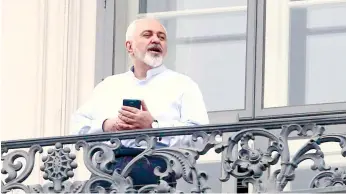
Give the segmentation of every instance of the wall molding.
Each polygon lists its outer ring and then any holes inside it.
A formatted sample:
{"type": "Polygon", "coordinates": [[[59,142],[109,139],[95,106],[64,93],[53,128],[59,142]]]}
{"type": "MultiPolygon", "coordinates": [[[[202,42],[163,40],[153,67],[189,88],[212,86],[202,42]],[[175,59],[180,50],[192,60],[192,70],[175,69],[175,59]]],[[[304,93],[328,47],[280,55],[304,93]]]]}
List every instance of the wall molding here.
{"type": "Polygon", "coordinates": [[[39,23],[39,33],[40,31],[39,37],[41,37],[39,44],[39,57],[38,55],[39,60],[37,76],[38,79],[37,82],[40,86],[38,88],[37,100],[36,104],[37,108],[37,119],[36,128],[38,132],[37,136],[43,136],[44,134],[44,126],[46,95],[45,97],[46,89],[45,91],[46,85],[46,67],[47,63],[46,59],[47,55],[47,40],[48,14],[48,4],[47,0],[41,0],[38,6],[40,11],[38,15],[39,23]]]}
{"type": "Polygon", "coordinates": [[[66,4],[69,6],[66,13],[67,17],[67,22],[65,26],[67,30],[66,31],[65,59],[64,63],[65,67],[63,82],[63,91],[61,107],[61,124],[60,129],[61,135],[68,135],[69,133],[70,118],[73,111],[77,108],[78,92],[79,85],[78,81],[79,75],[79,65],[80,33],[80,6],[81,2],[80,0],[72,1],[67,0],[66,4]]]}

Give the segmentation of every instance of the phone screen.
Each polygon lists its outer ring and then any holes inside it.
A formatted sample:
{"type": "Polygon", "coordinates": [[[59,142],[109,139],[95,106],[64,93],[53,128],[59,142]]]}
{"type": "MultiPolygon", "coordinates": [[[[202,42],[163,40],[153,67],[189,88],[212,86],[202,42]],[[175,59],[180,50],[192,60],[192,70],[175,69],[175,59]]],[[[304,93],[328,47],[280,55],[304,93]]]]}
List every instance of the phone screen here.
{"type": "Polygon", "coordinates": [[[139,109],[141,109],[141,101],[136,99],[123,99],[123,106],[127,106],[132,107],[139,109]]]}

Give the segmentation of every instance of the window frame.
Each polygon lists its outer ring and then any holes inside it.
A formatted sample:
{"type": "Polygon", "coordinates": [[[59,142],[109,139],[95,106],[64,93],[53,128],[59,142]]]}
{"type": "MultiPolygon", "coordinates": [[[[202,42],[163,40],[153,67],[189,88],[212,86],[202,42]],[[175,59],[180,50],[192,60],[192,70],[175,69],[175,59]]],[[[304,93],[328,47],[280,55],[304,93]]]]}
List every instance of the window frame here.
{"type": "Polygon", "coordinates": [[[96,1],[96,26],[95,49],[95,57],[94,84],[95,86],[107,77],[114,74],[113,57],[114,51],[113,47],[114,37],[114,26],[113,17],[115,17],[115,12],[114,1],[96,1]]]}
{"type": "MultiPolygon", "coordinates": [[[[217,111],[208,111],[211,122],[226,123],[232,120],[230,118],[236,115],[241,120],[245,120],[252,119],[254,115],[254,83],[255,79],[254,75],[255,69],[255,55],[256,23],[256,2],[252,0],[247,0],[247,18],[246,41],[246,46],[245,75],[245,86],[244,90],[245,96],[244,105],[244,109],[240,109],[217,111]]],[[[138,17],[149,16],[157,16],[157,13],[142,13],[147,10],[142,7],[147,5],[147,0],[141,0],[139,4],[138,13],[138,17]]],[[[204,11],[208,14],[218,13],[219,11],[224,12],[228,12],[221,8],[209,8],[211,9],[196,10],[186,11],[196,14],[196,12],[204,11]]],[[[178,13],[185,12],[184,14],[190,14],[185,11],[169,11],[169,17],[177,17],[174,12],[178,13]]],[[[178,41],[184,41],[183,37],[178,39],[178,41]]],[[[159,12],[158,15],[163,15],[163,12],[159,12]]],[[[200,38],[193,41],[199,41],[200,38]]],[[[231,37],[224,37],[227,38],[233,38],[231,37]]],[[[203,13],[199,14],[203,16],[203,13]]],[[[168,5],[171,6],[176,6],[174,5],[168,5]]]]}
{"type": "MultiPolygon", "coordinates": [[[[244,109],[207,112],[212,120],[221,123],[229,123],[227,118],[236,116],[241,120],[249,120],[285,117],[308,116],[331,114],[346,114],[346,102],[335,103],[315,104],[267,108],[263,108],[264,92],[264,76],[265,46],[266,30],[268,26],[266,26],[266,6],[267,0],[247,0],[246,58],[245,67],[245,94],[244,109]]],[[[103,1],[98,1],[97,6],[97,26],[95,66],[95,85],[101,81],[107,76],[122,73],[128,70],[130,66],[129,61],[124,45],[126,28],[130,21],[136,19],[142,8],[140,7],[146,4],[146,0],[132,0],[124,1],[108,0],[103,3],[103,1]]],[[[301,1],[290,1],[289,4],[301,4],[315,2],[303,0],[301,1]]],[[[318,0],[318,3],[328,2],[345,2],[345,0],[318,0]]]]}
{"type": "MultiPolygon", "coordinates": [[[[265,54],[265,49],[266,29],[269,26],[266,26],[266,13],[267,5],[266,7],[267,0],[258,0],[257,31],[256,50],[256,74],[255,89],[256,87],[255,96],[255,115],[254,119],[275,118],[289,117],[308,116],[326,115],[333,114],[346,114],[346,102],[336,102],[316,104],[308,104],[296,106],[288,106],[263,108],[264,94],[265,54]]],[[[317,3],[310,1],[303,0],[298,2],[287,2],[287,6],[294,4],[299,4],[301,5],[309,3],[317,3]]],[[[323,1],[319,0],[318,4],[319,3],[331,3],[338,2],[341,0],[325,0],[323,1]]]]}

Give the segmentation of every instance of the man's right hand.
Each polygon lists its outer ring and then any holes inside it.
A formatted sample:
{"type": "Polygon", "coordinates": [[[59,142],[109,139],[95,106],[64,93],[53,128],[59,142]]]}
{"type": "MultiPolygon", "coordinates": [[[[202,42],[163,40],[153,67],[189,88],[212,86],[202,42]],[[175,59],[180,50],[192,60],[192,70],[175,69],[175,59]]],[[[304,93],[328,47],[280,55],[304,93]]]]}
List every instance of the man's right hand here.
{"type": "Polygon", "coordinates": [[[125,123],[117,117],[116,118],[112,118],[108,119],[105,120],[102,127],[105,132],[112,132],[124,130],[130,130],[134,128],[134,126],[130,125],[125,123]]]}

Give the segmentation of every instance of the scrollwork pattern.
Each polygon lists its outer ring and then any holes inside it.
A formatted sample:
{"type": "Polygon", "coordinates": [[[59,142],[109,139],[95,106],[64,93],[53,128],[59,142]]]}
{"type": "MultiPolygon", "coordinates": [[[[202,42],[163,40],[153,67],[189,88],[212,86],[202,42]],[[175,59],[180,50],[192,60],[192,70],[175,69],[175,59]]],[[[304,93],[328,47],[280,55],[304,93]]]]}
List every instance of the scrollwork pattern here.
{"type": "Polygon", "coordinates": [[[115,163],[115,158],[114,151],[118,150],[121,146],[121,141],[118,139],[110,139],[111,144],[102,143],[98,143],[90,144],[85,141],[81,141],[77,142],[75,146],[78,151],[82,147],[84,151],[83,157],[85,165],[92,174],[92,177],[84,184],[83,192],[90,193],[96,189],[99,192],[126,193],[133,190],[132,188],[133,186],[132,182],[131,177],[125,177],[121,175],[115,171],[114,172],[108,167],[115,163]],[[105,187],[101,185],[107,185],[105,187]]]}
{"type": "Polygon", "coordinates": [[[303,160],[312,160],[314,163],[311,169],[314,170],[325,171],[331,168],[325,165],[324,155],[319,145],[326,142],[339,142],[342,149],[342,155],[346,157],[345,146],[345,137],[341,136],[322,136],[326,128],[312,124],[304,125],[290,124],[292,125],[283,125],[281,133],[279,137],[264,129],[246,129],[239,132],[230,137],[228,143],[223,145],[219,145],[216,151],[219,153],[225,150],[227,150],[223,160],[224,164],[225,177],[220,178],[221,181],[227,181],[232,176],[238,178],[243,178],[243,184],[251,183],[254,187],[255,191],[260,192],[278,192],[283,191],[288,182],[294,180],[295,176],[294,171],[303,160]],[[312,137],[291,159],[290,156],[288,141],[288,137],[293,131],[297,131],[298,136],[307,136],[308,132],[312,131],[312,137]],[[266,152],[250,148],[249,144],[249,140],[255,140],[255,136],[260,136],[268,138],[271,142],[271,143],[266,152]],[[280,158],[281,160],[281,169],[274,171],[270,178],[264,182],[260,179],[264,171],[268,169],[268,167],[277,163],[280,158]],[[241,149],[234,155],[234,150],[240,141],[241,149]],[[310,150],[315,150],[315,152],[311,154],[310,150]]]}
{"type": "Polygon", "coordinates": [[[18,189],[22,190],[27,193],[30,192],[29,187],[21,183],[31,174],[31,173],[34,167],[35,157],[36,152],[42,153],[43,151],[42,147],[38,145],[34,145],[32,146],[31,146],[28,152],[21,150],[16,150],[4,156],[3,154],[7,152],[8,150],[9,149],[4,149],[5,151],[2,155],[1,159],[3,162],[3,168],[1,169],[1,173],[4,174],[8,174],[8,176],[5,180],[6,184],[5,185],[2,181],[2,186],[1,188],[2,192],[8,192],[13,189],[18,189]],[[26,164],[23,171],[18,175],[18,173],[16,173],[22,169],[23,169],[23,163],[19,161],[15,161],[19,158],[24,158],[26,164]]]}
{"type": "Polygon", "coordinates": [[[42,158],[43,165],[41,169],[44,173],[44,178],[50,181],[44,184],[28,185],[22,184],[33,170],[35,154],[44,152],[40,145],[33,145],[28,152],[21,150],[16,150],[7,154],[8,148],[2,148],[2,173],[7,174],[7,178],[1,182],[1,190],[3,194],[15,189],[20,189],[27,193],[154,193],[182,193],[165,181],[165,177],[172,176],[191,184],[190,193],[201,193],[212,192],[208,184],[208,174],[199,170],[196,165],[199,158],[214,149],[216,153],[222,154],[223,171],[225,176],[219,177],[221,181],[227,181],[231,177],[242,179],[244,185],[252,184],[256,192],[282,192],[288,182],[294,180],[296,170],[303,161],[310,160],[314,161],[311,169],[321,172],[311,179],[310,189],[338,186],[346,186],[346,169],[334,168],[326,165],[323,152],[320,146],[325,143],[332,142],[339,142],[342,157],[346,157],[346,137],[342,135],[323,135],[325,128],[314,124],[301,125],[295,124],[283,125],[280,134],[276,135],[271,131],[264,128],[254,128],[244,129],[234,133],[226,142],[218,142],[215,137],[222,136],[222,131],[215,131],[209,134],[202,131],[197,132],[191,135],[190,147],[166,147],[156,148],[157,138],[146,135],[141,135],[136,138],[136,146],[145,144],[146,148],[129,162],[124,168],[118,171],[113,168],[116,163],[115,154],[122,147],[120,139],[115,138],[107,142],[90,143],[86,141],[79,141],[74,144],[77,151],[83,148],[83,160],[87,169],[91,172],[92,176],[85,180],[70,182],[74,174],[73,170],[77,168],[76,157],[69,148],[65,147],[60,143],[55,143],[55,148],[50,150],[42,158]],[[144,186],[137,190],[134,189],[132,179],[129,174],[138,161],[150,157],[158,157],[164,160],[167,166],[165,170],[156,167],[153,173],[161,178],[158,184],[144,186]],[[308,132],[312,132],[312,136],[293,156],[290,152],[288,138],[294,131],[300,136],[307,136],[308,132]],[[251,141],[255,142],[258,137],[269,139],[270,145],[264,150],[256,149],[251,146],[251,141]],[[263,174],[273,165],[280,161],[281,168],[273,172],[268,179],[263,179],[263,174]],[[26,165],[16,160],[23,157],[26,165]]]}
{"type": "Polygon", "coordinates": [[[227,144],[224,144],[216,149],[216,152],[219,153],[225,150],[226,152],[223,156],[224,169],[225,173],[224,174],[225,176],[220,178],[221,181],[228,181],[231,176],[238,178],[247,178],[243,181],[253,184],[255,188],[259,189],[264,187],[262,183],[259,179],[263,173],[269,166],[277,163],[284,149],[283,141],[268,131],[258,128],[253,129],[247,129],[236,133],[230,137],[227,144]],[[255,141],[255,136],[260,136],[265,137],[272,141],[272,143],[264,153],[260,150],[251,148],[249,144],[250,139],[255,141]],[[237,152],[236,149],[239,142],[240,142],[241,149],[237,152]]]}
{"type": "Polygon", "coordinates": [[[140,136],[135,140],[138,146],[142,141],[146,141],[147,148],[140,154],[131,161],[123,170],[121,174],[122,176],[126,177],[135,163],[141,159],[148,156],[153,156],[163,158],[166,162],[167,168],[165,172],[160,172],[159,168],[154,168],[154,173],[161,178],[162,184],[163,182],[162,178],[166,177],[171,174],[174,174],[176,179],[183,178],[187,182],[196,186],[190,191],[199,193],[208,191],[210,188],[205,185],[207,179],[207,175],[203,172],[199,172],[196,166],[196,161],[199,157],[200,154],[204,154],[216,144],[215,136],[219,134],[219,132],[215,132],[210,135],[203,132],[198,132],[192,136],[192,141],[196,142],[198,137],[202,137],[203,144],[201,147],[181,148],[163,148],[155,149],[156,139],[145,135],[144,136],[140,136]]]}
{"type": "Polygon", "coordinates": [[[310,187],[311,188],[322,188],[334,186],[346,186],[346,170],[337,168],[332,169],[334,170],[326,171],[322,172],[315,176],[311,182],[310,187]]]}

